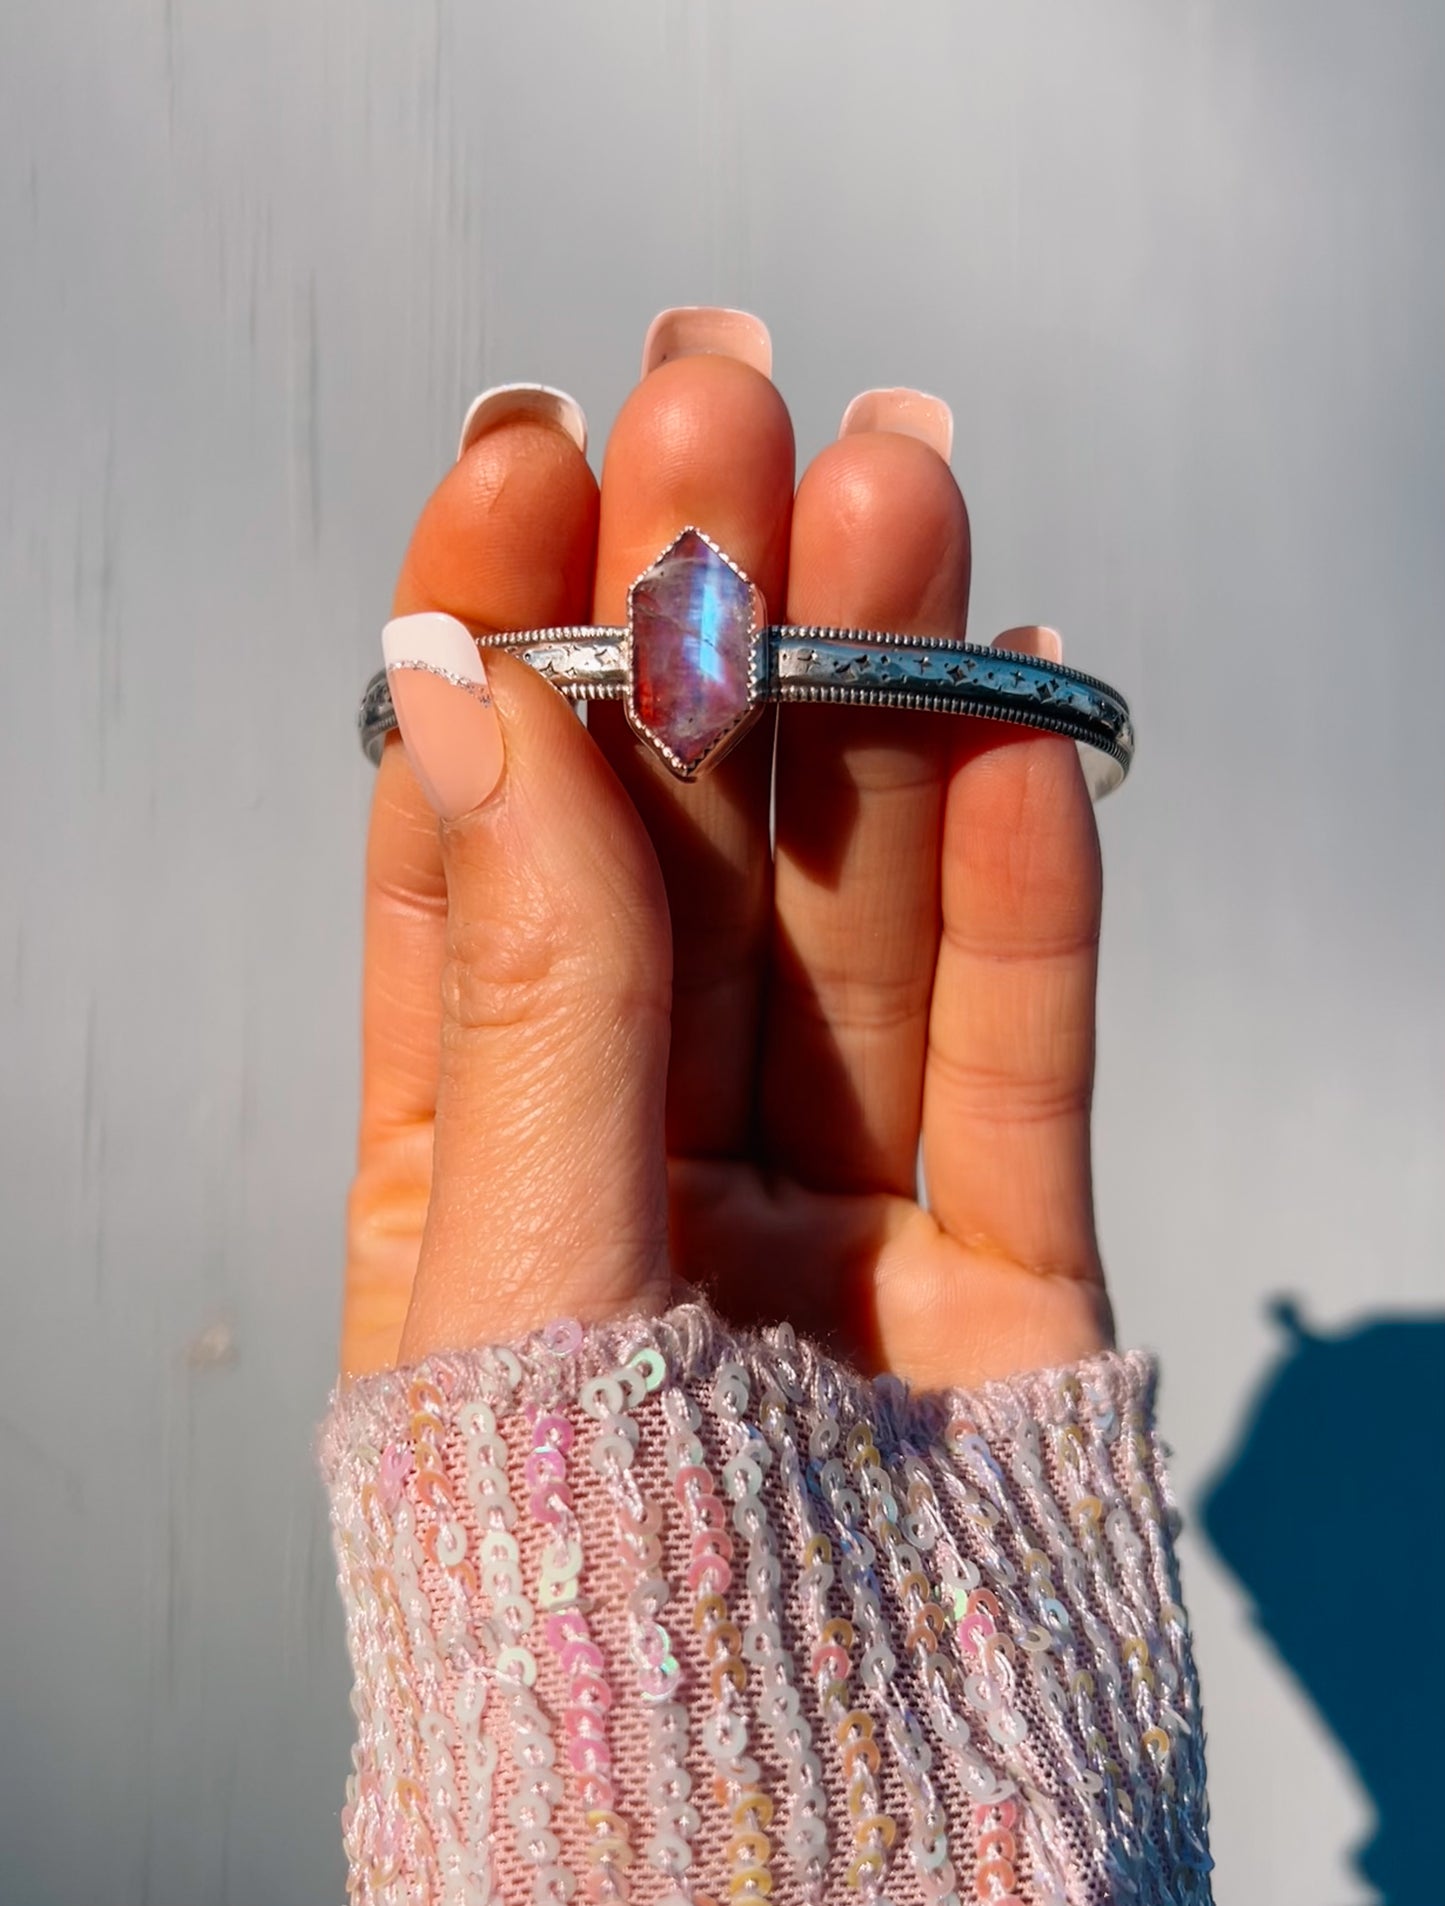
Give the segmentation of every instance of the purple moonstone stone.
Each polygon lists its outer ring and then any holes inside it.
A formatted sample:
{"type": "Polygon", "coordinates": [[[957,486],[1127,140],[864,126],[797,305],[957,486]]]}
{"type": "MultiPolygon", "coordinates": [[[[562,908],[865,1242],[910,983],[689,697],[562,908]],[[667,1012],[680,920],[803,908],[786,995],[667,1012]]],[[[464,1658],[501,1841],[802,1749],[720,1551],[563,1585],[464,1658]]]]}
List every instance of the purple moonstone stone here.
{"type": "Polygon", "coordinates": [[[675,753],[685,774],[692,774],[734,729],[740,735],[749,706],[751,636],[761,617],[760,594],[696,531],[688,528],[634,584],[628,599],[632,637],[632,696],[636,723],[675,753]]]}

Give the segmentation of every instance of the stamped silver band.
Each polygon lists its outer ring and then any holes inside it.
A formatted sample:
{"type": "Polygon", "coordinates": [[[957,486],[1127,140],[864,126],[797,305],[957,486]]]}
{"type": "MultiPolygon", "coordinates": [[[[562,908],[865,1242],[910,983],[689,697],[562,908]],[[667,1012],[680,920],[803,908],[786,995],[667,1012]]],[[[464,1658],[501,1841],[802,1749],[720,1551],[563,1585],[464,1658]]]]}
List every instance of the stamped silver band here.
{"type": "MultiPolygon", "coordinates": [[[[996,649],[915,636],[784,625],[763,630],[769,662],[765,699],[786,703],[819,702],[957,713],[1007,721],[1069,736],[1077,742],[1090,795],[1096,801],[1117,787],[1127,774],[1134,751],[1134,736],[1127,701],[1109,684],[1071,668],[996,649]]],[[[625,699],[628,690],[627,629],[575,627],[479,637],[479,648],[500,647],[518,655],[571,701],[625,699]]],[[[378,764],[386,734],[397,725],[383,669],[368,684],[357,720],[367,758],[378,764]]]]}
{"type": "MultiPolygon", "coordinates": [[[[722,755],[766,703],[814,702],[962,714],[1027,726],[1069,737],[1077,742],[1088,791],[1096,801],[1122,783],[1133,759],[1134,737],[1128,704],[1112,686],[1074,668],[1007,651],[943,638],[832,627],[765,624],[760,592],[704,532],[688,528],[631,587],[626,627],[572,626],[478,636],[479,649],[500,648],[520,657],[570,701],[623,700],[634,727],[679,778],[690,779],[722,755]],[[721,712],[699,736],[690,701],[718,697],[717,681],[726,676],[721,712]],[[679,681],[679,645],[689,653],[679,681]]],[[[369,682],[358,715],[361,743],[370,760],[379,762],[386,734],[397,725],[384,669],[369,682]]]]}

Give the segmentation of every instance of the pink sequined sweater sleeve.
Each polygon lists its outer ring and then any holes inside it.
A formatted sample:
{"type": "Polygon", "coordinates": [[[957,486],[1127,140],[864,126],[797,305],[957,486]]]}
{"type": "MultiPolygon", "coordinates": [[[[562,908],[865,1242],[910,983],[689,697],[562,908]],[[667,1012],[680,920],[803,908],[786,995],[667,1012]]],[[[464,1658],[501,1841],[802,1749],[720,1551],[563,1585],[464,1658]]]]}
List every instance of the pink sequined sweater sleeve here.
{"type": "Polygon", "coordinates": [[[894,1380],[865,1381],[781,1328],[750,1337],[729,1333],[703,1305],[589,1330],[561,1322],[514,1346],[451,1354],[354,1384],[335,1397],[321,1440],[355,1687],[358,1735],[342,1818],[353,1898],[365,1906],[562,1906],[574,1897],[647,1906],[968,1906],[1201,1906],[1210,1899],[1201,1711],[1172,1545],[1175,1521],[1153,1421],[1154,1365],[1141,1354],[1111,1354],[967,1391],[912,1395],[894,1380]]]}

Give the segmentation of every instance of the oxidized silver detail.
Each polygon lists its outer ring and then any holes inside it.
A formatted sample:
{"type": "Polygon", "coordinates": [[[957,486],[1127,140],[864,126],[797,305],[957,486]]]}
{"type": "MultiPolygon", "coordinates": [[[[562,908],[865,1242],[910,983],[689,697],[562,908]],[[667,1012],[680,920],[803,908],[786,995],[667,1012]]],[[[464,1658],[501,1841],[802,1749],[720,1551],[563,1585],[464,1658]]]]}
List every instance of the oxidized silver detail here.
{"type": "MultiPolygon", "coordinates": [[[[1097,801],[1122,783],[1133,759],[1135,739],[1127,701],[1106,682],[1069,667],[1012,652],[932,637],[812,626],[772,625],[760,630],[758,680],[767,666],[760,699],[789,703],[818,702],[965,714],[1027,726],[1070,737],[1077,743],[1089,793],[1097,801]]],[[[627,628],[577,626],[481,635],[478,648],[503,648],[518,655],[571,701],[626,700],[629,688],[627,628]]],[[[386,734],[397,725],[383,669],[368,683],[357,721],[367,758],[378,763],[386,734]]]]}
{"type": "MultiPolygon", "coordinates": [[[[1122,782],[1134,754],[1134,735],[1127,700],[1107,683],[1058,663],[934,637],[798,627],[768,627],[761,638],[769,660],[764,701],[840,701],[854,707],[893,707],[1006,720],[1077,740],[1090,795],[1098,802],[1122,782]]],[[[522,635],[481,635],[477,648],[504,648],[530,665],[570,701],[622,701],[627,695],[627,630],[531,629],[522,635]]],[[[356,721],[367,760],[379,763],[383,741],[397,724],[384,668],[368,682],[356,721]]]]}

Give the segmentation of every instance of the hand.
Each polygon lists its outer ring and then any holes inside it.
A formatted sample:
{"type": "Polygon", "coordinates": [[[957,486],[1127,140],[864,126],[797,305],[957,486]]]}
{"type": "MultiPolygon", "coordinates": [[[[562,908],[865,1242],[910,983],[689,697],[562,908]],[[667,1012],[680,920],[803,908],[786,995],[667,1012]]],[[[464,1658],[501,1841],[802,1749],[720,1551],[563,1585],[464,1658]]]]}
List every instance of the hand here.
{"type": "MultiPolygon", "coordinates": [[[[1101,870],[1095,820],[1072,741],[1000,723],[928,713],[819,706],[771,707],[726,759],[693,784],[678,783],[635,738],[619,704],[593,704],[588,725],[519,658],[486,652],[491,711],[464,704],[483,736],[460,753],[439,700],[418,699],[379,766],[368,851],[363,1101],[358,1168],[351,1196],[342,1368],[354,1374],[461,1344],[506,1340],[559,1315],[589,1320],[672,1302],[681,1276],[739,1323],[786,1318],[842,1355],[924,1385],[971,1382],[1090,1354],[1111,1340],[1093,1219],[1089,1135],[1101,870]],[[769,788],[776,728],[776,854],[769,851],[769,788]],[[920,1135],[928,1207],[914,1198],[920,1135]]],[[[910,391],[866,394],[794,490],[794,442],[763,326],[740,313],[666,313],[649,332],[645,374],[616,419],[599,488],[584,459],[580,413],[556,399],[497,399],[424,510],[403,564],[393,614],[443,610],[477,631],[624,620],[627,586],[686,523],[701,525],[762,587],[771,619],[963,636],[971,568],[968,514],[947,462],[951,421],[943,404],[910,391]]],[[[1058,657],[1056,636],[1036,628],[1007,630],[999,645],[1058,657]]],[[[431,677],[427,696],[465,696],[431,677]]]]}

